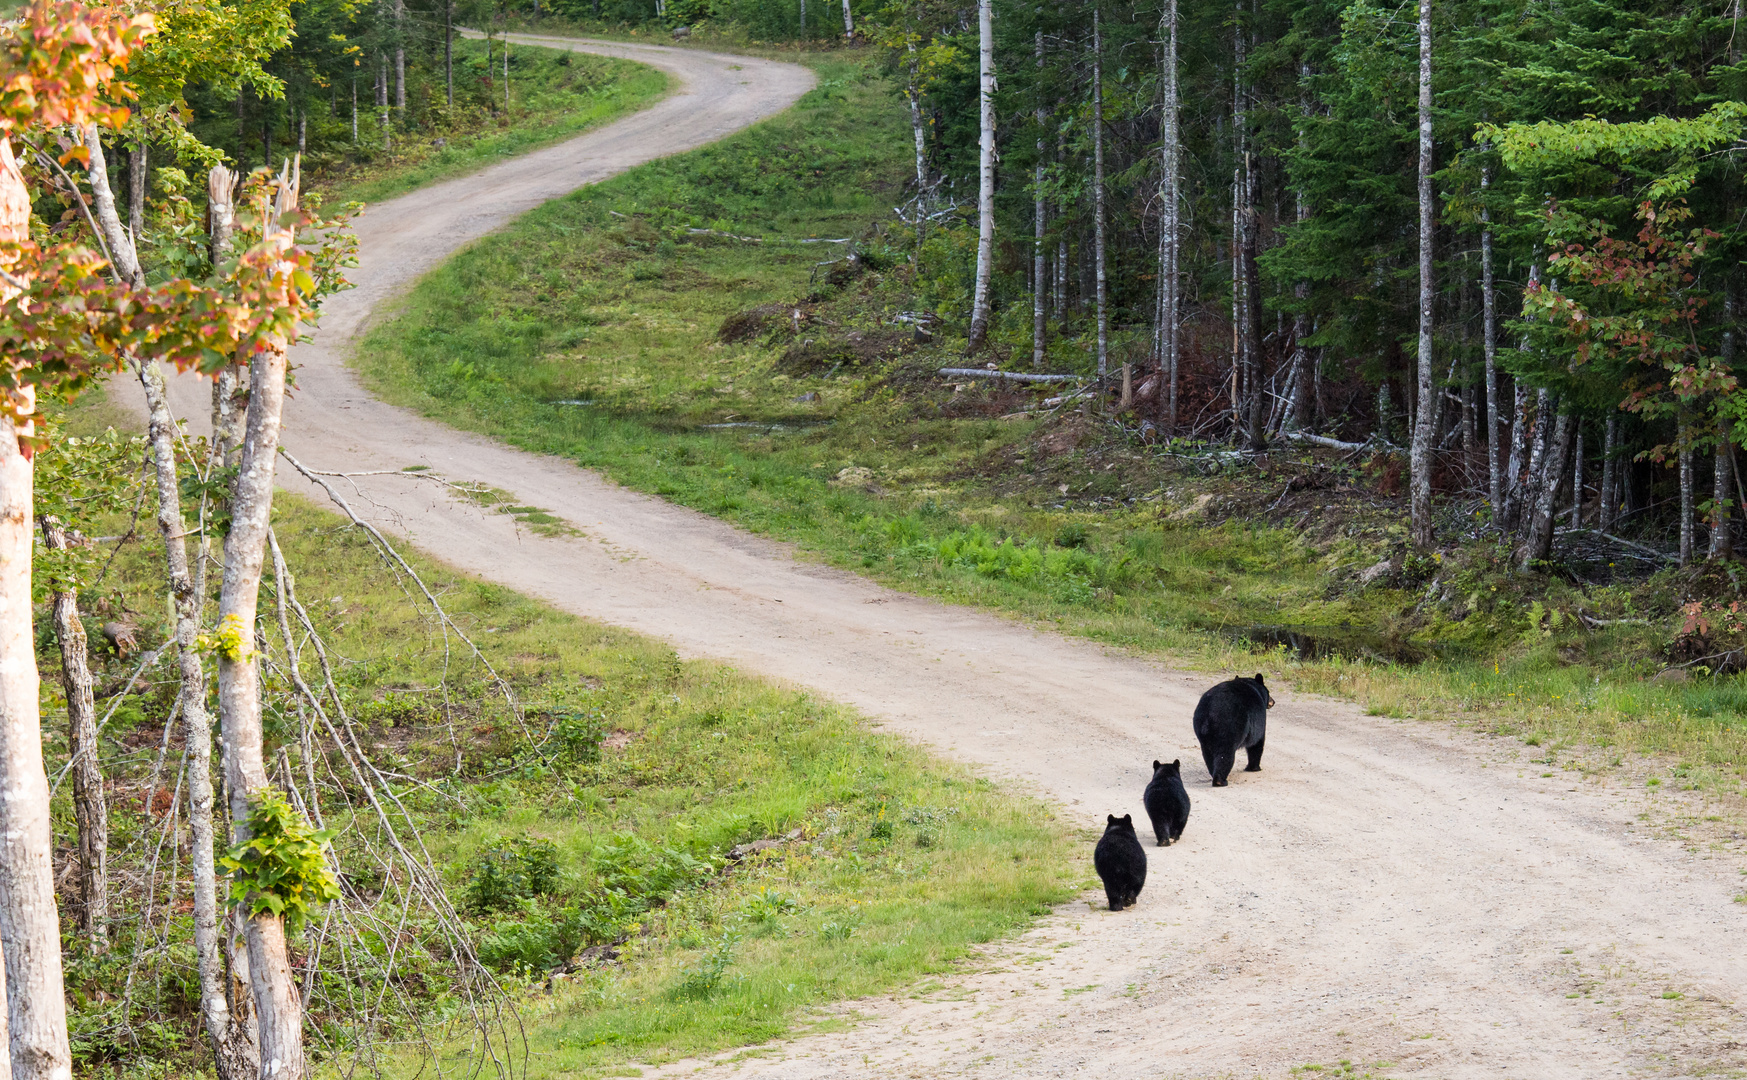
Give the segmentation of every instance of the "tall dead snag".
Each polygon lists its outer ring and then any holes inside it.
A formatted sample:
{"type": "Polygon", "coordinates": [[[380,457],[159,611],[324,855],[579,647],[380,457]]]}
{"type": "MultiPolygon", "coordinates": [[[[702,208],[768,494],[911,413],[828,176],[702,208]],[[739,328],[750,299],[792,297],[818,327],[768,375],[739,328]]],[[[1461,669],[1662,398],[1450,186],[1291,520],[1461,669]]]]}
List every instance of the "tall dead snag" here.
{"type": "MultiPolygon", "coordinates": [[[[95,952],[107,948],[109,911],[107,879],[108,815],[98,754],[96,715],[86,633],[80,619],[74,582],[51,582],[51,615],[59,643],[63,687],[66,694],[71,775],[80,867],[80,900],[79,921],[95,952]]],[[[70,544],[65,524],[53,517],[44,517],[41,522],[46,548],[65,551],[70,544]]]]}
{"type": "MultiPolygon", "coordinates": [[[[284,396],[288,341],[277,333],[257,343],[249,362],[249,398],[232,499],[231,529],[224,542],[224,569],[218,621],[218,696],[225,751],[225,771],[235,845],[249,842],[251,813],[271,792],[264,761],[262,714],[255,642],[255,616],[263,569],[284,396]]],[[[290,967],[284,916],[254,905],[246,925],[247,951],[257,1025],[261,1080],[301,1080],[306,1071],[302,1039],[302,1004],[290,967]]],[[[270,205],[262,208],[266,242],[282,239],[290,247],[290,229],[281,222],[298,206],[298,175],[288,166],[281,174],[270,205]]],[[[289,275],[294,267],[287,261],[282,271],[289,275]]]]}
{"type": "Polygon", "coordinates": [[[995,138],[995,71],[992,0],[978,0],[979,50],[979,183],[978,206],[979,234],[970,326],[966,352],[973,353],[981,349],[986,342],[990,317],[990,296],[993,259],[996,143],[995,138]]]}
{"type": "Polygon", "coordinates": [[[1431,546],[1434,539],[1431,506],[1431,449],[1439,409],[1434,384],[1433,361],[1433,315],[1435,290],[1433,248],[1435,222],[1433,189],[1432,64],[1431,0],[1419,0],[1418,194],[1419,210],[1419,323],[1417,368],[1418,400],[1410,452],[1411,531],[1413,542],[1422,548],[1431,546]]]}

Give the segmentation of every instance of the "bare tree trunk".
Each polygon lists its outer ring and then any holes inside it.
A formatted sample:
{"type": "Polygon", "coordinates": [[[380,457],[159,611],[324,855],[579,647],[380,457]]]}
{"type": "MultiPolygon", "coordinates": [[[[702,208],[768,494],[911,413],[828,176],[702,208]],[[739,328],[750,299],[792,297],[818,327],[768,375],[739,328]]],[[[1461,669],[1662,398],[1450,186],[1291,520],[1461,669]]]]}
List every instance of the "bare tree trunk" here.
{"type": "Polygon", "coordinates": [[[404,0],[395,0],[393,7],[393,14],[396,37],[394,52],[394,106],[403,113],[406,106],[406,71],[404,38],[405,6],[404,0]]]}
{"type": "MultiPolygon", "coordinates": [[[[286,370],[286,342],[280,339],[257,351],[250,360],[250,388],[245,431],[232,498],[232,523],[224,545],[224,573],[219,612],[219,634],[234,639],[235,649],[219,651],[218,696],[225,751],[226,787],[230,802],[233,841],[240,844],[249,838],[248,819],[251,801],[270,788],[265,768],[259,680],[255,656],[255,619],[271,505],[275,457],[278,449],[286,370]]],[[[259,913],[248,918],[245,935],[257,1025],[261,1080],[300,1080],[305,1075],[301,999],[291,974],[283,918],[259,913]]],[[[297,205],[297,177],[282,173],[272,219],[276,221],[297,205]]]]}
{"type": "MultiPolygon", "coordinates": [[[[1513,379],[1514,397],[1513,422],[1511,426],[1508,465],[1504,477],[1503,509],[1497,518],[1500,526],[1507,531],[1514,532],[1519,525],[1524,502],[1525,466],[1531,422],[1531,407],[1527,386],[1519,379],[1513,379]]],[[[1539,281],[1539,264],[1531,264],[1529,277],[1531,284],[1539,281]]],[[[1519,343],[1519,350],[1526,354],[1531,347],[1526,333],[1519,343]]]]}
{"type": "Polygon", "coordinates": [[[1573,479],[1572,528],[1582,528],[1583,520],[1584,488],[1584,436],[1580,419],[1574,421],[1575,431],[1573,457],[1573,479]]]}
{"type": "MultiPolygon", "coordinates": [[[[910,109],[914,149],[916,182],[919,199],[929,188],[926,161],[925,129],[920,102],[921,87],[918,55],[913,41],[908,44],[909,60],[909,80],[907,93],[910,109]]],[[[921,214],[919,203],[919,214],[918,227],[920,236],[921,214]]]]}
{"type": "Polygon", "coordinates": [[[444,0],[444,70],[446,105],[452,108],[454,104],[453,65],[453,0],[444,0]]]}
{"type": "MultiPolygon", "coordinates": [[[[42,759],[39,681],[32,624],[33,466],[28,439],[34,435],[34,386],[25,382],[12,392],[12,417],[0,417],[0,948],[4,954],[10,1069],[15,1080],[69,1080],[71,1067],[62,972],[59,922],[54,893],[50,796],[42,759]]],[[[7,140],[0,140],[0,241],[21,242],[29,239],[30,196],[7,140]]]]}
{"type": "Polygon", "coordinates": [[[979,233],[971,318],[966,353],[978,352],[986,342],[990,317],[990,291],[993,259],[995,170],[995,69],[992,0],[978,0],[979,44],[979,97],[980,101],[979,182],[978,209],[979,233]]]}
{"type": "Polygon", "coordinates": [[[129,230],[136,239],[144,233],[145,202],[149,175],[149,147],[142,131],[138,146],[128,154],[128,216],[129,230]]]}
{"type": "MultiPolygon", "coordinates": [[[[1714,560],[1730,558],[1733,553],[1731,513],[1733,480],[1733,459],[1728,420],[1720,420],[1714,459],[1714,474],[1708,558],[1714,560]]],[[[1724,311],[1725,329],[1721,342],[1720,356],[1725,365],[1732,369],[1736,350],[1734,325],[1737,307],[1735,280],[1730,276],[1724,287],[1724,311]]]]}
{"type": "Polygon", "coordinates": [[[158,501],[157,525],[164,541],[175,628],[179,675],[178,706],[188,761],[190,868],[193,889],[194,929],[201,1018],[213,1049],[218,1080],[255,1080],[260,1070],[250,1010],[233,1013],[225,979],[215,861],[214,796],[211,774],[210,720],[206,707],[206,679],[197,645],[201,599],[190,570],[174,455],[174,421],[168,406],[163,373],[154,361],[136,365],[149,410],[148,434],[153,456],[158,501]]]}
{"type": "Polygon", "coordinates": [[[1687,409],[1683,405],[1678,424],[1678,457],[1680,513],[1679,542],[1679,563],[1683,566],[1689,565],[1695,554],[1695,482],[1694,478],[1691,419],[1687,409]]]}
{"type": "Polygon", "coordinates": [[[1046,357],[1046,320],[1047,263],[1045,251],[1046,217],[1047,205],[1045,195],[1046,174],[1044,129],[1047,122],[1047,111],[1043,104],[1041,75],[1044,65],[1044,40],[1042,30],[1037,30],[1035,37],[1036,65],[1040,74],[1033,120],[1037,125],[1036,149],[1037,157],[1034,170],[1034,243],[1032,275],[1033,279],[1033,370],[1042,371],[1046,357]]]}
{"type": "Polygon", "coordinates": [[[854,22],[850,4],[850,0],[843,0],[842,6],[844,25],[844,32],[846,39],[853,39],[855,32],[854,22]]]}
{"type": "MultiPolygon", "coordinates": [[[[235,365],[227,365],[215,376],[212,393],[212,447],[216,460],[228,465],[233,463],[240,436],[239,428],[243,406],[235,365]]],[[[216,166],[208,174],[208,215],[209,251],[215,268],[229,259],[234,228],[238,174],[221,166],[216,166]]]]}
{"type": "Polygon", "coordinates": [[[1550,557],[1553,537],[1556,496],[1565,472],[1566,458],[1570,448],[1574,424],[1572,414],[1562,410],[1555,421],[1551,443],[1546,452],[1545,479],[1537,491],[1527,537],[1522,549],[1520,564],[1522,569],[1527,570],[1550,557]]]}
{"type": "Polygon", "coordinates": [[[1181,194],[1181,100],[1179,58],[1179,0],[1166,0],[1163,18],[1165,23],[1164,96],[1162,127],[1160,265],[1158,331],[1160,362],[1165,384],[1164,428],[1166,439],[1175,435],[1178,422],[1181,344],[1180,324],[1181,194]]]}
{"type": "Polygon", "coordinates": [[[1093,113],[1092,118],[1094,161],[1094,259],[1097,336],[1096,345],[1097,370],[1100,383],[1099,403],[1101,408],[1108,394],[1108,328],[1104,149],[1102,79],[1102,42],[1100,6],[1095,0],[1092,6],[1093,40],[1093,113]]]}
{"type": "MultiPolygon", "coordinates": [[[[94,953],[107,950],[109,908],[107,882],[108,817],[97,743],[97,724],[86,634],[79,617],[76,590],[51,582],[51,610],[62,663],[62,681],[67,703],[70,765],[81,874],[81,926],[90,939],[94,953]]],[[[65,526],[54,517],[45,517],[41,523],[47,549],[64,550],[69,546],[65,526]]]]}
{"type": "Polygon", "coordinates": [[[1250,390],[1243,385],[1248,347],[1245,339],[1248,326],[1246,291],[1248,279],[1244,263],[1246,220],[1244,212],[1247,122],[1243,69],[1245,61],[1244,1],[1236,0],[1236,15],[1233,26],[1234,52],[1232,115],[1233,127],[1232,222],[1231,282],[1232,300],[1232,368],[1230,382],[1233,439],[1241,438],[1244,427],[1243,394],[1250,390]]]}
{"type": "Polygon", "coordinates": [[[1431,446],[1437,411],[1433,365],[1433,339],[1434,277],[1433,245],[1435,221],[1433,196],[1432,63],[1431,0],[1419,0],[1419,87],[1418,110],[1419,136],[1418,173],[1419,229],[1419,277],[1418,404],[1410,451],[1411,529],[1413,542],[1424,549],[1435,542],[1431,506],[1431,446]]]}
{"type": "Polygon", "coordinates": [[[1620,469],[1616,461],[1617,445],[1617,418],[1611,415],[1606,419],[1600,493],[1597,520],[1599,529],[1609,531],[1613,528],[1618,500],[1616,491],[1620,469]]]}
{"type": "Polygon", "coordinates": [[[1482,231],[1481,238],[1482,272],[1483,348],[1487,427],[1485,444],[1488,461],[1489,504],[1495,520],[1500,513],[1503,495],[1503,484],[1499,440],[1500,423],[1496,366],[1497,344],[1497,319],[1494,274],[1493,236],[1490,226],[1489,207],[1484,203],[1490,184],[1490,165],[1482,168],[1482,231]]]}

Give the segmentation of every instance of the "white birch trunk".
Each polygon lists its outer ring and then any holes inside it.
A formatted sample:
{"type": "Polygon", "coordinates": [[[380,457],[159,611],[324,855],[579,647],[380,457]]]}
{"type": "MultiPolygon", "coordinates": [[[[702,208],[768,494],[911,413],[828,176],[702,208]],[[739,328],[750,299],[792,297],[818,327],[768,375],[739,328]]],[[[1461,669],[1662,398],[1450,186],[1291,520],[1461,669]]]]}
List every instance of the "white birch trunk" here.
{"type": "Polygon", "coordinates": [[[156,522],[165,545],[168,578],[174,612],[179,678],[178,703],[188,763],[190,866],[193,896],[194,932],[201,1019],[213,1049],[218,1080],[254,1080],[260,1070],[250,1010],[233,1012],[225,977],[215,859],[214,796],[211,768],[212,752],[205,675],[197,645],[201,599],[190,569],[174,454],[175,423],[168,405],[163,372],[154,361],[136,365],[148,408],[148,435],[153,457],[158,504],[156,522]]]}
{"type": "Polygon", "coordinates": [[[1680,515],[1679,540],[1679,563],[1683,566],[1689,565],[1694,557],[1696,540],[1695,529],[1695,484],[1692,441],[1692,424],[1687,411],[1683,406],[1678,427],[1679,511],[1680,515]]]}
{"type": "Polygon", "coordinates": [[[844,26],[844,32],[846,39],[853,39],[855,33],[855,29],[853,17],[851,9],[850,0],[842,0],[842,7],[844,26]]]}
{"type": "Polygon", "coordinates": [[[1502,472],[1499,439],[1500,423],[1496,366],[1497,346],[1497,321],[1494,267],[1493,236],[1490,226],[1490,213],[1485,201],[1490,185],[1490,165],[1483,166],[1481,178],[1482,202],[1481,221],[1482,289],[1482,317],[1485,399],[1487,426],[1485,445],[1488,458],[1488,480],[1489,504],[1495,520],[1501,512],[1504,480],[1502,472]]]}
{"type": "Polygon", "coordinates": [[[986,342],[990,317],[990,298],[995,224],[994,209],[996,152],[994,95],[996,88],[992,0],[978,0],[979,45],[979,182],[978,205],[979,234],[967,354],[979,351],[986,342]]]}
{"type": "Polygon", "coordinates": [[[1607,419],[1605,427],[1601,482],[1597,520],[1599,529],[1610,532],[1614,523],[1618,500],[1615,492],[1618,485],[1619,466],[1615,459],[1617,450],[1617,418],[1611,414],[1607,419]]]}
{"type": "Polygon", "coordinates": [[[1418,403],[1410,450],[1410,472],[1411,532],[1414,543],[1423,548],[1431,546],[1434,540],[1431,503],[1431,450],[1438,409],[1433,372],[1434,241],[1433,169],[1431,0],[1419,0],[1418,200],[1419,204],[1419,252],[1418,403]]]}
{"type": "Polygon", "coordinates": [[[1036,89],[1034,119],[1038,129],[1035,144],[1037,157],[1034,172],[1033,324],[1033,370],[1043,371],[1046,357],[1046,284],[1047,264],[1045,253],[1046,211],[1045,187],[1046,176],[1044,131],[1048,115],[1043,103],[1041,82],[1044,65],[1044,37],[1041,29],[1035,33],[1035,55],[1039,84],[1036,89]]]}
{"type": "MultiPolygon", "coordinates": [[[[19,440],[34,435],[34,387],[26,383],[11,394],[11,418],[0,418],[0,945],[4,958],[11,1076],[20,1080],[71,1080],[71,1066],[62,972],[59,922],[54,893],[50,796],[42,758],[39,683],[32,623],[33,465],[28,445],[19,440]]],[[[29,193],[7,140],[0,139],[0,241],[28,240],[29,193]]]]}
{"type": "Polygon", "coordinates": [[[1551,554],[1554,526],[1556,496],[1565,472],[1566,458],[1571,446],[1574,419],[1570,411],[1562,411],[1555,421],[1549,445],[1546,449],[1542,481],[1537,487],[1526,540],[1523,546],[1520,565],[1523,570],[1531,569],[1534,563],[1546,560],[1551,554]]]}
{"type": "MultiPolygon", "coordinates": [[[[264,560],[285,387],[287,342],[280,340],[258,350],[251,359],[248,410],[232,500],[232,524],[224,546],[224,572],[219,611],[219,633],[239,636],[237,654],[219,653],[218,696],[225,751],[226,789],[229,797],[234,843],[247,841],[250,801],[269,787],[264,758],[260,688],[255,655],[255,615],[264,560]]],[[[248,919],[245,936],[257,1026],[261,1080],[301,1080],[306,1071],[302,1037],[302,1003],[291,973],[283,918],[257,914],[248,919]]],[[[296,207],[297,178],[282,174],[271,220],[296,207]]]]}
{"type": "Polygon", "coordinates": [[[1095,2],[1092,9],[1093,37],[1093,77],[1092,124],[1094,159],[1094,261],[1097,371],[1100,382],[1099,402],[1101,407],[1108,394],[1108,326],[1103,113],[1102,82],[1102,43],[1100,6],[1095,2]]]}
{"type": "Polygon", "coordinates": [[[393,14],[396,36],[396,44],[394,50],[394,106],[403,113],[406,106],[406,72],[404,39],[405,5],[404,0],[395,0],[393,7],[393,14]]]}
{"type": "Polygon", "coordinates": [[[1165,57],[1163,66],[1164,96],[1162,128],[1160,264],[1159,337],[1160,362],[1165,385],[1164,431],[1167,439],[1175,435],[1178,417],[1179,370],[1181,351],[1180,317],[1181,305],[1181,103],[1179,57],[1179,20],[1178,0],[1166,0],[1164,14],[1165,57]]]}
{"type": "Polygon", "coordinates": [[[1583,523],[1584,481],[1584,454],[1585,450],[1583,433],[1580,421],[1574,420],[1575,430],[1573,456],[1573,478],[1572,527],[1581,527],[1583,523]]]}

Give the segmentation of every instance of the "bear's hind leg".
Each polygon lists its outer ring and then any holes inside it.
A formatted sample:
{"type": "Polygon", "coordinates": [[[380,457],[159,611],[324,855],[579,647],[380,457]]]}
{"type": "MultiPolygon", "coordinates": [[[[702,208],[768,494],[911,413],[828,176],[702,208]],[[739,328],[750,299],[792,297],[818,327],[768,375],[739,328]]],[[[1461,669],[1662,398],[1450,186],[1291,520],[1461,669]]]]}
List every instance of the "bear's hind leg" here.
{"type": "Polygon", "coordinates": [[[1259,740],[1247,748],[1248,762],[1245,771],[1250,772],[1261,771],[1261,761],[1265,740],[1259,740]]]}
{"type": "Polygon", "coordinates": [[[1235,763],[1235,752],[1227,752],[1211,757],[1209,761],[1209,771],[1212,778],[1212,787],[1227,786],[1229,774],[1235,763]]]}

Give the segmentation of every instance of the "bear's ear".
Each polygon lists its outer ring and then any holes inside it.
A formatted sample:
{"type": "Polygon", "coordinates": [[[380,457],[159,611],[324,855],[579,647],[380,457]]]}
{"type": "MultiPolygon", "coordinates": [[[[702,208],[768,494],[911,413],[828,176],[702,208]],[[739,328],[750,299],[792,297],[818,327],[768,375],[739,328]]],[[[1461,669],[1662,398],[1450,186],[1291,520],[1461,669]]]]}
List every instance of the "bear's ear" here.
{"type": "Polygon", "coordinates": [[[1107,825],[1113,825],[1118,824],[1118,819],[1113,815],[1107,815],[1107,825]]]}
{"type": "Polygon", "coordinates": [[[1132,814],[1126,814],[1121,820],[1124,825],[1132,827],[1132,814]]]}
{"type": "Polygon", "coordinates": [[[1180,769],[1180,759],[1172,761],[1171,767],[1174,769],[1180,769]]]}
{"type": "Polygon", "coordinates": [[[1259,672],[1255,676],[1255,681],[1259,684],[1263,684],[1263,674],[1259,672]]]}
{"type": "Polygon", "coordinates": [[[1152,766],[1155,771],[1159,769],[1162,763],[1159,760],[1155,759],[1152,766]]]}

